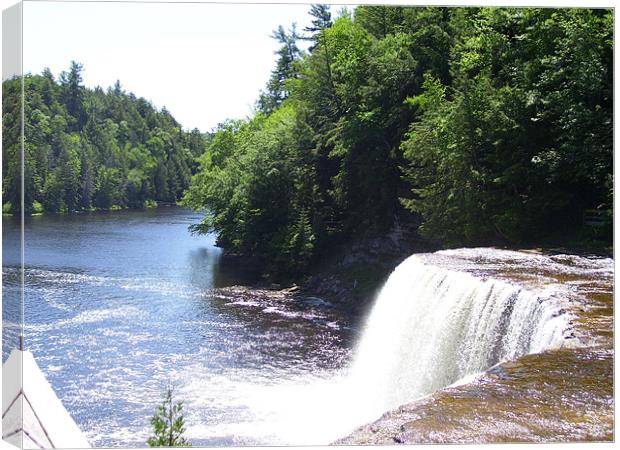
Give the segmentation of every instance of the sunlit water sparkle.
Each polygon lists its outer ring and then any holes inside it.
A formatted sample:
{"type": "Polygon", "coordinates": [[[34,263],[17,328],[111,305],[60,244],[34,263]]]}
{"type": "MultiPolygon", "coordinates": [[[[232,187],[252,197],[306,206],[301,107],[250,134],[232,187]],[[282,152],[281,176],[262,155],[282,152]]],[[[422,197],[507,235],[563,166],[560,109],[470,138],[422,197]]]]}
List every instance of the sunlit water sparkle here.
{"type": "MultiPolygon", "coordinates": [[[[245,281],[220,267],[221,250],[214,246],[214,236],[192,236],[186,229],[200,217],[179,207],[152,211],[86,214],[74,217],[34,217],[26,223],[26,343],[64,404],[94,446],[143,446],[150,431],[149,421],[165,385],[171,381],[185,406],[188,438],[196,445],[327,444],[392,408],[487,369],[500,361],[562,345],[572,316],[567,311],[566,297],[548,283],[531,283],[526,290],[506,281],[480,280],[470,261],[489,259],[486,264],[501,264],[502,258],[525,258],[529,264],[550,264],[533,256],[486,249],[446,251],[435,255],[409,258],[396,269],[381,292],[358,341],[346,316],[323,299],[310,297],[294,302],[287,296],[221,288],[245,281]]],[[[9,219],[4,219],[4,293],[14,297],[18,294],[17,253],[9,245],[16,240],[17,226],[9,219]]],[[[606,265],[596,261],[589,270],[606,270],[606,265]]],[[[12,344],[8,338],[2,351],[4,356],[12,344]]]]}

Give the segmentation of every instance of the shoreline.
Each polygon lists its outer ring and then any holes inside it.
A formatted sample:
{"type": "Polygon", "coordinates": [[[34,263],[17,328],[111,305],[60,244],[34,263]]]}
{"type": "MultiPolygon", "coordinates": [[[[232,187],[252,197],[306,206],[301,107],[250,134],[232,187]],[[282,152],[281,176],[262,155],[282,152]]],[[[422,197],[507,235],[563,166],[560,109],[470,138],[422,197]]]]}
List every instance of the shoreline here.
{"type": "MultiPolygon", "coordinates": [[[[163,202],[152,201],[155,203],[153,204],[146,204],[142,207],[126,207],[115,205],[109,208],[94,208],[73,211],[49,212],[41,211],[33,212],[28,214],[24,213],[24,217],[54,216],[63,216],[78,215],[97,212],[106,212],[129,211],[142,211],[160,208],[161,207],[168,207],[172,206],[183,207],[177,203],[163,202]]],[[[20,218],[21,214],[16,214],[9,212],[3,212],[2,217],[9,217],[20,218]]]]}
{"type": "Polygon", "coordinates": [[[331,302],[348,308],[354,314],[367,308],[374,300],[391,273],[402,261],[415,254],[431,253],[458,248],[490,248],[549,256],[562,254],[598,258],[614,258],[613,247],[580,245],[572,245],[553,243],[542,243],[526,245],[502,246],[495,245],[483,246],[441,247],[422,240],[418,237],[409,235],[404,239],[394,239],[393,232],[381,237],[366,239],[344,244],[311,268],[296,281],[288,283],[273,282],[261,274],[261,266],[256,258],[235,254],[222,254],[223,263],[237,268],[241,267],[243,272],[251,273],[254,280],[243,287],[278,291],[295,288],[297,293],[308,296],[322,297],[331,302]]]}

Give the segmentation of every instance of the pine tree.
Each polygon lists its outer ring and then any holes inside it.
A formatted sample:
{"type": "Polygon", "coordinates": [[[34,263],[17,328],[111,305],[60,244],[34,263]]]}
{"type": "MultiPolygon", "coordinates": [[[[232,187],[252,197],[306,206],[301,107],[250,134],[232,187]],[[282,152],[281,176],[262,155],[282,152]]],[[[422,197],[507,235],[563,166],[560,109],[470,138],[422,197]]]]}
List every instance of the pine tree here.
{"type": "Polygon", "coordinates": [[[297,45],[297,41],[301,38],[296,29],[294,22],[287,34],[281,25],[273,32],[272,36],[281,46],[277,52],[278,58],[275,68],[267,85],[266,91],[262,93],[258,102],[258,106],[261,111],[267,114],[271,113],[278,106],[290,95],[286,85],[287,81],[297,77],[298,73],[295,63],[298,61],[302,54],[297,45]]]}
{"type": "Polygon", "coordinates": [[[311,22],[312,26],[305,27],[304,31],[312,33],[310,37],[305,37],[304,40],[309,40],[314,42],[312,46],[308,49],[312,53],[318,44],[320,33],[324,30],[331,27],[333,23],[331,17],[330,6],[323,4],[312,4],[309,13],[314,18],[311,22]]]}
{"type": "Polygon", "coordinates": [[[80,209],[88,209],[91,207],[92,199],[95,189],[95,175],[92,160],[92,152],[85,138],[81,139],[80,156],[80,172],[79,181],[80,185],[79,202],[80,209]]]}
{"type": "Polygon", "coordinates": [[[82,75],[83,65],[76,62],[72,61],[68,72],[62,72],[60,78],[60,83],[62,87],[63,99],[67,109],[68,114],[76,121],[71,127],[71,131],[77,131],[86,123],[86,115],[82,104],[83,98],[83,88],[81,84],[83,80],[82,75]]]}
{"type": "Polygon", "coordinates": [[[173,397],[173,388],[169,385],[164,393],[162,403],[158,406],[155,414],[151,419],[154,435],[147,440],[148,447],[191,447],[191,443],[184,438],[185,427],[182,402],[174,402],[173,397]]]}

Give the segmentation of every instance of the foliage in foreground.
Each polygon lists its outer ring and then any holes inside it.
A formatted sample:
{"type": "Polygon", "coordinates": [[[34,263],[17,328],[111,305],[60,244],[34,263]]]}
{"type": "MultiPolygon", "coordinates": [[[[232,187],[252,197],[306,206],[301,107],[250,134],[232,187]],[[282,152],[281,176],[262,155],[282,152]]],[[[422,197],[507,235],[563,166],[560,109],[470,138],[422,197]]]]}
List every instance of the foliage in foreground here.
{"type": "Polygon", "coordinates": [[[155,414],[151,419],[151,423],[153,427],[153,436],[148,438],[147,443],[149,447],[191,447],[191,443],[183,436],[185,429],[182,402],[174,402],[173,395],[173,388],[169,386],[164,393],[162,403],[158,406],[155,414]]]}
{"type": "Polygon", "coordinates": [[[279,29],[274,35],[282,45],[271,79],[259,101],[257,114],[250,120],[224,123],[215,134],[184,197],[185,204],[207,213],[195,231],[218,233],[220,244],[230,251],[263,257],[271,273],[293,277],[330,249],[334,243],[361,234],[385,232],[397,220],[420,216],[422,236],[450,245],[533,242],[559,230],[577,230],[582,224],[583,210],[612,206],[613,11],[597,9],[430,8],[358,6],[353,14],[345,10],[334,20],[325,5],[312,5],[313,26],[303,31],[312,45],[307,53],[297,47],[298,31],[279,29]]]}

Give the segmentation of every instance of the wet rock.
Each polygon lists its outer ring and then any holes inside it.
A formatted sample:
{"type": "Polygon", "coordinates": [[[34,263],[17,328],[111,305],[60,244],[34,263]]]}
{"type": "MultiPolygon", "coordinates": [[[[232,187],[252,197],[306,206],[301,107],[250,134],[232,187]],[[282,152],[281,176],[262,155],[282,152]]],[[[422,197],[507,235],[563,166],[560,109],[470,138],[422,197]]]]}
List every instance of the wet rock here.
{"type": "Polygon", "coordinates": [[[566,313],[566,310],[562,308],[561,308],[552,315],[553,318],[557,317],[566,313]]]}

